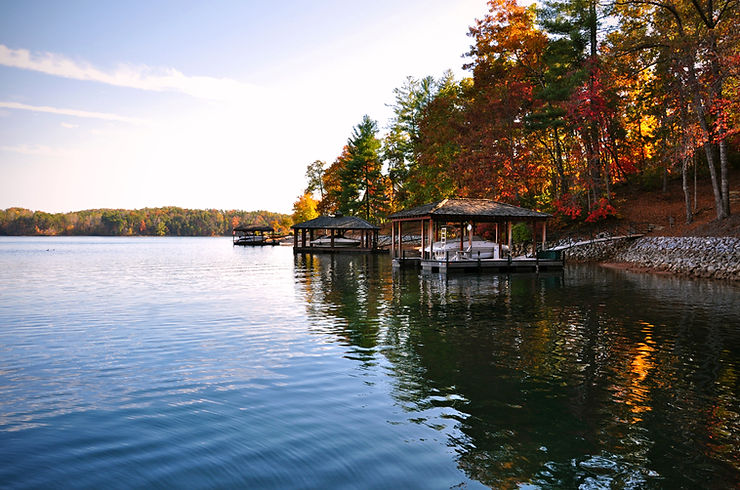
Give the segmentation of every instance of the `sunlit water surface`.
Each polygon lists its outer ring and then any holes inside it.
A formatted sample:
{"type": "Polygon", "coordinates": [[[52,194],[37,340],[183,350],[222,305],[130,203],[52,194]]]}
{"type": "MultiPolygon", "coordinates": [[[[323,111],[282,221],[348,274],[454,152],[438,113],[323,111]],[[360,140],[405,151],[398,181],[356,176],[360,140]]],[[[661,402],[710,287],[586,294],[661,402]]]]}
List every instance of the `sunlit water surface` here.
{"type": "Polygon", "coordinates": [[[393,271],[387,256],[293,256],[290,247],[233,248],[229,238],[6,238],[0,238],[0,488],[52,487],[425,488],[513,488],[734,488],[740,485],[740,290],[737,286],[587,267],[568,267],[562,275],[422,275],[415,271],[393,271]]]}

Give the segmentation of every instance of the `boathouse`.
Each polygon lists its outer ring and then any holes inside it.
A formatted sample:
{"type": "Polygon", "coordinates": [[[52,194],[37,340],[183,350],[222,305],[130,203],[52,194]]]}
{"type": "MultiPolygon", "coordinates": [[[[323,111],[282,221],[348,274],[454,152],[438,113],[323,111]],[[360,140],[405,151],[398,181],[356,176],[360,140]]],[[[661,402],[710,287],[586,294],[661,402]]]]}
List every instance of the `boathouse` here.
{"type": "Polygon", "coordinates": [[[562,268],[563,264],[559,253],[546,251],[547,221],[552,215],[487,199],[445,199],[435,202],[390,214],[391,226],[391,245],[390,250],[394,266],[421,266],[423,270],[444,272],[455,269],[489,269],[502,272],[515,271],[534,271],[562,268]],[[531,224],[535,252],[530,256],[512,257],[513,236],[512,231],[513,225],[522,222],[531,224]],[[404,246],[405,227],[410,228],[420,236],[420,248],[404,246]],[[489,223],[493,236],[485,240],[476,235],[477,228],[484,223],[489,223]]]}
{"type": "Polygon", "coordinates": [[[330,216],[321,216],[311,220],[296,224],[291,227],[294,231],[294,253],[344,253],[348,252],[371,253],[378,252],[378,241],[379,227],[374,225],[363,219],[353,216],[346,216],[338,213],[330,216]]]}
{"type": "Polygon", "coordinates": [[[233,245],[252,246],[277,245],[278,244],[273,227],[268,226],[251,225],[249,226],[242,226],[233,228],[232,237],[233,245]]]}

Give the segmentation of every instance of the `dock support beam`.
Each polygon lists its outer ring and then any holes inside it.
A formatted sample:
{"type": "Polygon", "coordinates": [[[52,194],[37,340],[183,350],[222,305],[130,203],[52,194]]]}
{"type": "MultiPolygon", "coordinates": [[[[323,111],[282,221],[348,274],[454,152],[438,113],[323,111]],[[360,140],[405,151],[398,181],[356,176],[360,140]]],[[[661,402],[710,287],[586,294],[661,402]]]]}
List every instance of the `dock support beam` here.
{"type": "Polygon", "coordinates": [[[391,258],[396,258],[395,245],[395,234],[396,222],[392,221],[391,224],[391,241],[390,246],[391,258]]]}
{"type": "Polygon", "coordinates": [[[547,232],[546,221],[542,221],[542,250],[545,250],[546,246],[546,234],[547,232]]]}
{"type": "Polygon", "coordinates": [[[513,241],[513,236],[512,225],[511,221],[507,221],[507,235],[508,237],[507,242],[509,250],[509,255],[511,256],[513,249],[512,251],[513,241]]]}
{"type": "Polygon", "coordinates": [[[403,237],[402,232],[402,228],[403,222],[399,220],[398,227],[398,251],[399,257],[402,257],[403,253],[403,243],[402,241],[403,237]]]}

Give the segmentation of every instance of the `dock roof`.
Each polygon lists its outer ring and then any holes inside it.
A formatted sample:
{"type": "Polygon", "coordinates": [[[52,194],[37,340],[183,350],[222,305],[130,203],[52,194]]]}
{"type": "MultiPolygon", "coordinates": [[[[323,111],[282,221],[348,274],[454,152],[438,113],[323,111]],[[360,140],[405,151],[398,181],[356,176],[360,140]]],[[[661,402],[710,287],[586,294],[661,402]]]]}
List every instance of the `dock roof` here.
{"type": "Polygon", "coordinates": [[[271,232],[275,230],[272,227],[268,226],[252,225],[247,226],[238,226],[233,228],[234,231],[247,232],[254,232],[258,231],[267,232],[271,232]]]}
{"type": "Polygon", "coordinates": [[[332,229],[355,230],[379,230],[379,227],[372,224],[361,218],[353,216],[345,216],[339,214],[332,216],[320,216],[311,220],[296,224],[290,228],[297,229],[332,229]]]}
{"type": "Polygon", "coordinates": [[[446,199],[390,214],[389,219],[396,220],[431,217],[437,219],[448,219],[452,220],[467,219],[494,221],[498,219],[521,219],[525,220],[538,219],[548,219],[552,215],[521,207],[486,199],[475,199],[462,198],[458,199],[446,199]]]}

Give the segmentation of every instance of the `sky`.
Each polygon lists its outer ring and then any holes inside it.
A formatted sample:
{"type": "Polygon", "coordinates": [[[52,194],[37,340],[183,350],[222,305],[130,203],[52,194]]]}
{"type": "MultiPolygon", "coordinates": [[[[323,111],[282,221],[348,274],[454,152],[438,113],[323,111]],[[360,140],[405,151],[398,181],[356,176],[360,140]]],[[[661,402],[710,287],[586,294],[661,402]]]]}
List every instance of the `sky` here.
{"type": "Polygon", "coordinates": [[[392,115],[393,89],[402,86],[407,77],[441,76],[448,68],[459,78],[469,75],[461,69],[471,42],[467,28],[486,13],[486,0],[261,1],[40,1],[0,2],[0,210],[15,206],[50,212],[65,212],[96,208],[140,209],[146,207],[177,206],[194,209],[263,210],[288,213],[306,185],[305,167],[314,160],[334,161],[365,113],[377,122],[382,136],[392,115]]]}

